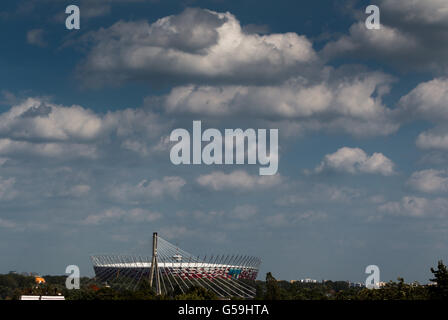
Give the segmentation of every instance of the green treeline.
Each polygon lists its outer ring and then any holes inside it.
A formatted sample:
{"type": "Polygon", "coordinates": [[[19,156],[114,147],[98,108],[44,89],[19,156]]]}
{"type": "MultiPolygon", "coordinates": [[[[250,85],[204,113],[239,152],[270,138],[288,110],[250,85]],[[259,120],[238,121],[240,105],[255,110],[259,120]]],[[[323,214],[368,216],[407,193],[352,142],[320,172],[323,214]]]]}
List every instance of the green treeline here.
{"type": "MultiPolygon", "coordinates": [[[[307,283],[279,281],[269,272],[266,276],[265,281],[257,281],[250,284],[256,288],[256,295],[255,299],[260,300],[435,300],[448,299],[448,269],[440,260],[437,269],[431,268],[433,285],[421,285],[417,283],[407,284],[400,278],[396,281],[391,281],[378,289],[370,289],[358,287],[354,288],[344,281],[326,281],[322,283],[307,283]]],[[[138,286],[130,290],[123,285],[105,286],[90,278],[81,278],[81,288],[77,290],[67,290],[65,286],[66,276],[44,276],[46,283],[37,285],[33,277],[11,273],[4,275],[0,275],[0,299],[19,299],[21,295],[52,295],[63,294],[67,300],[194,300],[213,300],[218,298],[214,293],[201,287],[192,287],[185,293],[176,290],[167,295],[157,296],[149,285],[147,281],[141,281],[138,286]]]]}

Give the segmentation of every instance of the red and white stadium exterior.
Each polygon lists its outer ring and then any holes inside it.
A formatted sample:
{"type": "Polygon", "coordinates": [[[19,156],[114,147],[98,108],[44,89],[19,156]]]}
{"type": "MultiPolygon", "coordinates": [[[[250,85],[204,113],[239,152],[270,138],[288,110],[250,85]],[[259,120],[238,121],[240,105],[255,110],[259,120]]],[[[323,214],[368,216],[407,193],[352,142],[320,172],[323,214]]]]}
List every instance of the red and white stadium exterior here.
{"type": "Polygon", "coordinates": [[[154,233],[153,244],[153,257],[148,256],[114,255],[93,255],[91,258],[96,278],[102,282],[111,283],[117,280],[122,283],[128,281],[135,288],[142,279],[150,279],[151,287],[154,273],[156,278],[157,293],[173,291],[177,289],[184,293],[190,286],[200,286],[212,291],[221,297],[235,296],[252,298],[255,294],[255,289],[248,284],[256,280],[261,262],[257,257],[239,255],[235,256],[225,255],[212,256],[202,258],[196,257],[168,242],[154,233]]]}

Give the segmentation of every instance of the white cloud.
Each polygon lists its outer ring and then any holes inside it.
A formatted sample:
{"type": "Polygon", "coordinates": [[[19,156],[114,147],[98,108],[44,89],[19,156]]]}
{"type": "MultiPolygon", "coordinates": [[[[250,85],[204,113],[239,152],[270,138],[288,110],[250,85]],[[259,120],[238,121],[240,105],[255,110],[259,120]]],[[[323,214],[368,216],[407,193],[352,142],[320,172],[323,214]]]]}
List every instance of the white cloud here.
{"type": "Polygon", "coordinates": [[[164,135],[172,120],[162,118],[158,115],[146,109],[141,108],[112,111],[105,114],[98,114],[88,109],[76,105],[68,107],[51,103],[41,98],[29,98],[0,114],[0,155],[18,155],[23,154],[62,158],[76,158],[81,157],[94,159],[100,157],[104,151],[108,152],[121,148],[146,156],[159,152],[163,146],[159,136],[164,135]]]}
{"type": "Polygon", "coordinates": [[[147,143],[141,141],[129,139],[127,139],[122,142],[121,147],[124,149],[126,149],[142,155],[147,156],[150,152],[150,148],[147,143]]]}
{"type": "Polygon", "coordinates": [[[120,110],[113,112],[108,112],[104,118],[105,128],[116,134],[118,138],[123,139],[129,138],[146,140],[149,139],[154,139],[159,140],[163,130],[165,129],[170,122],[170,120],[163,119],[158,115],[146,109],[141,108],[129,109],[120,110]]]}
{"type": "Polygon", "coordinates": [[[17,104],[18,100],[17,96],[13,93],[7,90],[0,90],[0,96],[1,96],[0,100],[0,104],[9,105],[13,105],[17,104]]]}
{"type": "Polygon", "coordinates": [[[176,81],[203,81],[207,80],[229,82],[268,82],[277,81],[297,72],[307,63],[317,60],[311,43],[307,38],[293,33],[263,35],[244,33],[238,20],[230,12],[222,13],[200,9],[187,8],[182,14],[164,17],[151,24],[145,21],[133,22],[117,22],[114,26],[88,34],[94,45],[80,69],[86,80],[94,82],[106,82],[111,78],[118,81],[135,80],[144,80],[161,81],[174,77],[176,81]]]}
{"type": "MultiPolygon", "coordinates": [[[[257,219],[258,212],[258,208],[256,206],[248,204],[244,204],[240,205],[236,205],[233,209],[225,210],[222,209],[218,210],[214,210],[206,211],[196,210],[192,212],[191,216],[196,220],[202,224],[220,224],[221,226],[225,225],[228,227],[233,228],[237,227],[235,223],[236,219],[237,220],[245,221],[253,219],[257,219]]],[[[177,215],[184,218],[190,218],[189,214],[185,212],[178,212],[177,215]]]]}
{"type": "Polygon", "coordinates": [[[426,198],[410,196],[404,196],[401,201],[395,202],[388,202],[378,207],[379,211],[395,215],[403,216],[420,217],[418,218],[427,217],[446,217],[448,210],[448,200],[443,198],[430,199],[426,198]]]}
{"type": "Polygon", "coordinates": [[[18,156],[21,155],[34,155],[53,158],[56,157],[64,159],[71,158],[86,158],[95,159],[98,155],[95,146],[81,144],[59,143],[33,143],[25,141],[17,141],[5,138],[7,139],[0,139],[0,155],[18,156]]]}
{"type": "Polygon", "coordinates": [[[107,15],[111,12],[111,6],[107,4],[95,3],[95,1],[88,1],[90,2],[86,2],[82,3],[86,5],[80,5],[80,10],[82,13],[82,17],[86,19],[94,18],[97,17],[107,15]]]}
{"type": "Polygon", "coordinates": [[[429,149],[448,150],[448,131],[438,129],[436,130],[431,130],[421,133],[418,137],[416,143],[419,148],[424,149],[429,149]]]}
{"type": "Polygon", "coordinates": [[[126,139],[121,143],[121,148],[132,151],[142,156],[146,156],[163,153],[168,153],[170,149],[175,143],[169,140],[169,136],[164,136],[160,138],[159,142],[145,140],[141,137],[126,139]]]}
{"type": "Polygon", "coordinates": [[[89,185],[81,184],[71,187],[66,194],[70,196],[77,197],[81,197],[86,195],[90,192],[91,188],[89,185]]]}
{"type": "Polygon", "coordinates": [[[289,217],[285,214],[281,213],[277,213],[279,214],[272,215],[265,218],[265,223],[270,227],[285,227],[291,224],[289,217]]]}
{"type": "Polygon", "coordinates": [[[369,197],[368,200],[371,203],[376,204],[380,204],[386,202],[386,200],[384,196],[385,195],[377,194],[379,195],[374,195],[369,197]]]}
{"type": "Polygon", "coordinates": [[[215,230],[205,231],[202,229],[198,229],[188,228],[184,226],[170,225],[170,226],[159,228],[159,235],[165,239],[171,240],[178,239],[184,239],[188,237],[197,239],[204,242],[212,242],[224,244],[229,242],[228,241],[226,233],[215,230]]]}
{"type": "Polygon", "coordinates": [[[353,57],[364,59],[375,60],[398,67],[404,71],[415,70],[439,74],[448,72],[448,62],[446,58],[448,51],[448,6],[446,0],[428,0],[424,1],[414,0],[380,0],[377,5],[381,8],[381,30],[370,30],[365,27],[364,22],[366,15],[362,14],[359,9],[354,11],[358,21],[351,26],[348,34],[339,37],[334,41],[328,43],[322,51],[323,56],[330,59],[337,57],[353,57]]]}
{"type": "Polygon", "coordinates": [[[448,170],[439,170],[429,169],[427,170],[419,171],[412,174],[407,183],[413,188],[419,191],[427,193],[448,192],[448,170]]]}
{"type": "Polygon", "coordinates": [[[333,170],[351,173],[352,174],[364,173],[375,174],[381,174],[385,176],[389,176],[394,174],[394,163],[388,158],[381,153],[374,153],[370,156],[360,148],[355,148],[343,147],[334,153],[326,155],[320,165],[314,170],[319,173],[325,170],[333,170]]]}
{"type": "Polygon", "coordinates": [[[50,103],[40,98],[28,98],[22,103],[11,108],[0,115],[0,134],[10,138],[26,140],[63,141],[91,142],[112,133],[120,138],[135,137],[159,139],[160,131],[167,125],[158,115],[147,110],[139,108],[110,111],[103,116],[81,106],[75,105],[69,107],[50,103]]]}
{"type": "Polygon", "coordinates": [[[266,176],[250,175],[245,171],[241,170],[237,170],[227,174],[223,172],[216,171],[206,175],[200,175],[197,179],[198,184],[204,187],[209,187],[215,191],[226,190],[255,190],[259,189],[270,188],[280,184],[283,180],[279,174],[271,176],[266,176]]]}
{"type": "Polygon", "coordinates": [[[167,227],[162,227],[160,230],[159,235],[164,238],[169,240],[172,239],[176,239],[188,237],[194,235],[194,231],[189,229],[184,226],[169,226],[167,227]]]}
{"type": "Polygon", "coordinates": [[[167,196],[172,197],[177,197],[184,186],[185,186],[186,182],[183,178],[175,176],[163,177],[161,180],[154,179],[149,181],[145,179],[141,181],[136,185],[123,184],[111,187],[110,194],[111,198],[118,201],[135,203],[148,202],[167,196]]]}
{"type": "Polygon", "coordinates": [[[307,212],[292,213],[294,214],[276,213],[278,214],[271,215],[265,218],[264,221],[268,227],[289,227],[294,226],[301,223],[307,223],[325,220],[329,217],[326,213],[318,211],[305,211],[307,212]]]}
{"type": "Polygon", "coordinates": [[[16,228],[17,224],[12,221],[0,218],[0,228],[8,228],[6,229],[16,228]]]}
{"type": "Polygon", "coordinates": [[[102,212],[98,214],[90,215],[82,222],[89,225],[95,225],[106,222],[111,221],[116,221],[139,222],[151,222],[159,219],[163,216],[159,213],[139,208],[129,209],[131,210],[125,210],[117,208],[112,208],[102,212]]]}
{"type": "Polygon", "coordinates": [[[3,200],[10,200],[14,198],[17,194],[17,192],[14,187],[16,180],[15,178],[4,178],[0,175],[0,201],[3,200]]]}
{"type": "Polygon", "coordinates": [[[281,206],[292,207],[312,203],[318,203],[320,204],[324,202],[337,203],[350,203],[361,195],[361,192],[357,189],[344,186],[328,185],[322,184],[310,185],[307,183],[296,193],[292,194],[282,195],[275,203],[281,206]]]}
{"type": "Polygon", "coordinates": [[[133,109],[129,108],[128,109],[120,110],[113,112],[108,112],[103,119],[107,134],[114,136],[119,140],[114,142],[124,149],[131,151],[144,157],[150,156],[160,152],[169,149],[167,129],[171,126],[173,120],[162,117],[146,108],[137,108],[133,109]]]}
{"type": "Polygon", "coordinates": [[[392,117],[393,112],[382,104],[381,98],[384,93],[388,91],[392,78],[382,73],[370,73],[360,72],[355,75],[341,75],[342,71],[335,72],[328,70],[332,79],[323,79],[315,83],[300,77],[292,78],[280,85],[272,86],[204,86],[188,85],[174,88],[164,99],[165,110],[169,114],[190,114],[211,117],[235,117],[239,115],[249,116],[254,119],[275,120],[286,120],[300,125],[311,130],[324,129],[343,131],[357,136],[370,135],[386,135],[397,130],[399,126],[392,117]]]}
{"type": "Polygon", "coordinates": [[[257,214],[258,210],[256,206],[250,205],[238,205],[231,211],[230,216],[234,218],[236,218],[240,220],[247,220],[252,218],[257,214]]]}
{"type": "MultiPolygon", "coordinates": [[[[334,202],[349,203],[360,196],[360,193],[358,189],[354,189],[349,187],[341,186],[332,186],[318,185],[315,191],[321,195],[325,195],[327,200],[334,202]]],[[[322,202],[322,197],[319,197],[322,202]]]]}
{"type": "Polygon", "coordinates": [[[444,26],[448,26],[448,3],[444,0],[427,0],[423,1],[415,0],[381,0],[381,8],[398,18],[401,21],[413,24],[425,25],[444,26]]]}
{"type": "MultiPolygon", "coordinates": [[[[199,210],[195,210],[192,214],[193,217],[199,222],[203,224],[216,223],[219,218],[227,216],[228,213],[223,210],[213,210],[205,212],[199,210]]],[[[187,213],[183,211],[179,212],[176,214],[180,217],[186,217],[187,213]]]]}
{"type": "Polygon", "coordinates": [[[101,132],[103,124],[100,117],[96,115],[91,111],[78,106],[66,107],[45,102],[44,100],[33,98],[29,98],[22,103],[13,107],[6,112],[0,114],[0,134],[11,138],[20,139],[37,139],[59,141],[78,140],[90,140],[97,137],[101,132]]]}
{"type": "Polygon", "coordinates": [[[447,106],[448,96],[448,78],[435,78],[433,80],[421,83],[407,94],[401,98],[398,104],[401,112],[404,118],[409,118],[415,120],[426,120],[435,124],[435,127],[424,132],[419,135],[416,142],[417,146],[422,149],[431,149],[448,150],[448,127],[446,124],[448,120],[448,110],[447,106]]]}
{"type": "Polygon", "coordinates": [[[448,110],[447,106],[448,96],[448,78],[437,78],[430,81],[426,82],[420,84],[409,93],[401,98],[399,102],[399,106],[403,111],[416,119],[421,119],[421,118],[435,122],[443,122],[448,121],[448,110]]]}
{"type": "Polygon", "coordinates": [[[380,30],[372,31],[366,28],[364,21],[352,25],[349,30],[349,35],[343,36],[334,42],[330,42],[323,48],[323,55],[327,57],[337,56],[349,52],[353,52],[359,55],[366,55],[370,57],[373,54],[368,52],[375,49],[375,53],[382,55],[397,55],[401,53],[405,50],[415,50],[418,45],[413,37],[404,33],[397,29],[383,24],[380,30]]]}

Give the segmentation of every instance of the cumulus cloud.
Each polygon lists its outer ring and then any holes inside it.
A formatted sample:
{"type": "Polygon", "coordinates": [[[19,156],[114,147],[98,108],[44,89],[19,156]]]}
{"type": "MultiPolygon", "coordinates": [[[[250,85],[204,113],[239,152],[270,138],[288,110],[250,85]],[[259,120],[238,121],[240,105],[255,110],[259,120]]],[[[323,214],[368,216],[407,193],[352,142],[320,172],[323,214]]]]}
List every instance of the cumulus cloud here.
{"type": "Polygon", "coordinates": [[[399,102],[399,107],[410,116],[421,120],[421,118],[435,122],[443,122],[448,121],[448,110],[447,106],[448,98],[448,78],[437,78],[430,81],[421,83],[409,93],[401,98],[399,102]]]}
{"type": "Polygon", "coordinates": [[[151,222],[159,219],[163,216],[159,213],[139,208],[129,209],[131,210],[125,210],[117,208],[112,208],[102,212],[98,214],[89,215],[86,219],[84,219],[83,223],[89,225],[95,225],[107,222],[114,221],[118,221],[135,222],[139,223],[144,222],[151,222]]]}
{"type": "Polygon", "coordinates": [[[81,106],[75,105],[69,107],[50,103],[38,98],[29,98],[22,103],[13,107],[0,115],[0,134],[17,139],[29,140],[62,141],[75,141],[88,142],[112,134],[122,139],[127,138],[159,138],[161,131],[166,128],[166,122],[160,116],[148,110],[141,108],[130,108],[114,111],[110,111],[105,114],[98,114],[81,106]]]}
{"type": "Polygon", "coordinates": [[[444,151],[448,150],[448,129],[437,129],[435,130],[431,130],[421,133],[418,137],[416,143],[419,148],[424,149],[433,149],[444,150],[444,151]]]}
{"type": "Polygon", "coordinates": [[[252,205],[238,205],[231,211],[230,216],[237,219],[242,220],[246,220],[250,219],[256,215],[258,211],[257,207],[252,205]]]}
{"type": "Polygon", "coordinates": [[[81,157],[93,159],[98,158],[103,152],[118,148],[126,149],[144,156],[159,152],[163,146],[160,137],[169,126],[171,120],[162,118],[149,110],[141,108],[117,110],[102,114],[96,113],[79,105],[65,106],[51,103],[41,98],[29,98],[0,114],[0,155],[34,155],[60,158],[81,157]]]}
{"type": "Polygon", "coordinates": [[[390,56],[397,58],[405,50],[415,50],[418,45],[416,41],[412,36],[405,34],[400,30],[386,25],[382,25],[380,30],[373,31],[366,28],[364,21],[361,21],[351,26],[349,30],[349,35],[343,36],[336,41],[328,43],[323,50],[323,55],[328,58],[349,53],[353,53],[358,56],[367,57],[373,57],[372,50],[375,50],[375,53],[386,57],[390,56]]]}
{"type": "Polygon", "coordinates": [[[65,159],[72,158],[83,158],[94,159],[98,157],[96,146],[72,143],[33,143],[25,141],[18,141],[6,138],[0,140],[0,155],[17,156],[39,156],[44,157],[65,159]]]}
{"type": "Polygon", "coordinates": [[[271,176],[266,176],[250,175],[245,171],[241,170],[237,170],[227,174],[223,172],[217,171],[204,175],[200,175],[197,179],[198,184],[204,187],[208,187],[215,191],[228,190],[254,190],[274,187],[282,182],[282,178],[279,174],[271,176]]]}
{"type": "Polygon", "coordinates": [[[326,58],[347,57],[348,55],[363,59],[372,59],[396,66],[404,70],[413,70],[428,71],[439,73],[448,71],[448,63],[446,57],[448,53],[448,3],[443,0],[429,0],[425,1],[411,0],[380,0],[377,4],[381,10],[381,30],[369,30],[364,26],[365,15],[358,16],[359,21],[352,25],[347,35],[340,36],[337,40],[328,43],[321,52],[326,58]]]}
{"type": "MultiPolygon", "coordinates": [[[[233,209],[225,210],[212,210],[204,212],[204,211],[197,210],[192,213],[192,215],[198,222],[208,224],[212,223],[216,224],[220,221],[219,223],[231,222],[235,219],[244,221],[249,220],[257,216],[258,212],[258,208],[256,206],[247,204],[243,204],[241,205],[236,205],[233,209]]],[[[178,215],[182,217],[186,217],[187,216],[185,212],[179,212],[178,215]]],[[[231,226],[234,227],[234,225],[231,226]]]]}
{"type": "Polygon", "coordinates": [[[423,171],[414,172],[407,182],[409,186],[419,191],[427,193],[448,192],[448,170],[442,170],[428,169],[423,171]]]}
{"type": "Polygon", "coordinates": [[[361,72],[355,76],[342,75],[343,71],[333,72],[329,69],[331,76],[321,80],[312,82],[301,77],[292,78],[280,85],[272,86],[211,86],[191,85],[174,88],[164,99],[165,110],[170,114],[189,114],[213,117],[227,117],[242,114],[255,119],[286,120],[298,123],[310,129],[319,129],[323,128],[343,131],[356,135],[386,135],[397,130],[400,125],[393,119],[393,112],[384,105],[381,100],[383,94],[388,91],[392,78],[382,73],[375,73],[361,72]]]}
{"type": "Polygon", "coordinates": [[[169,226],[165,227],[160,228],[160,234],[163,234],[163,237],[169,240],[182,238],[189,237],[194,235],[194,230],[188,229],[187,227],[183,226],[169,226]]]}
{"type": "Polygon", "coordinates": [[[378,211],[396,215],[402,216],[419,217],[419,218],[426,217],[445,217],[448,209],[448,200],[443,198],[430,199],[426,198],[411,196],[404,196],[401,201],[393,202],[388,202],[378,207],[378,211]]]}
{"type": "Polygon", "coordinates": [[[386,176],[394,175],[394,163],[388,158],[381,153],[373,153],[370,157],[366,152],[359,148],[355,148],[343,147],[336,151],[335,153],[326,155],[320,165],[315,170],[316,174],[326,170],[333,170],[355,174],[363,173],[376,174],[380,174],[386,176]]]}
{"type": "Polygon", "coordinates": [[[45,102],[40,99],[33,98],[29,98],[22,103],[13,107],[0,115],[0,135],[18,139],[63,141],[74,140],[89,140],[98,136],[101,132],[103,123],[99,117],[91,111],[78,106],[66,107],[45,102]]]}
{"type": "Polygon", "coordinates": [[[123,184],[111,187],[110,194],[111,198],[123,202],[129,202],[133,203],[150,202],[156,199],[166,196],[173,197],[177,197],[184,186],[185,186],[186,182],[183,178],[175,176],[168,176],[161,179],[162,180],[155,179],[149,181],[145,179],[141,181],[136,185],[123,184]]]}
{"type": "Polygon", "coordinates": [[[17,192],[14,187],[16,180],[15,178],[4,178],[0,175],[0,201],[3,200],[10,200],[14,198],[17,194],[17,192]]]}
{"type": "Polygon", "coordinates": [[[273,215],[267,216],[264,220],[268,227],[281,227],[283,228],[288,227],[295,226],[301,223],[308,223],[317,221],[321,221],[327,219],[328,215],[326,213],[318,211],[305,211],[307,212],[292,213],[294,214],[278,213],[273,215]]]}
{"type": "Polygon", "coordinates": [[[418,0],[403,0],[399,1],[395,0],[381,0],[381,6],[387,14],[395,16],[399,24],[405,24],[430,25],[439,27],[444,26],[448,27],[448,3],[443,0],[428,0],[423,2],[418,0]]]}
{"type": "MultiPolygon", "coordinates": [[[[383,73],[345,68],[334,69],[323,65],[316,56],[311,44],[305,37],[292,33],[262,35],[243,30],[238,20],[230,13],[219,13],[208,10],[190,8],[179,14],[162,18],[151,24],[145,21],[135,22],[118,22],[111,27],[90,33],[87,37],[92,44],[84,62],[79,67],[80,75],[97,84],[107,81],[167,81],[171,84],[176,84],[168,94],[158,99],[167,115],[199,115],[207,117],[235,117],[240,115],[249,116],[253,119],[270,122],[283,128],[282,132],[298,133],[307,130],[320,130],[341,131],[358,136],[388,135],[398,130],[400,123],[395,120],[394,111],[383,105],[382,96],[389,91],[393,78],[383,73]]],[[[128,139],[122,142],[122,147],[142,154],[150,154],[152,149],[139,139],[128,139]]]]}
{"type": "Polygon", "coordinates": [[[0,226],[1,228],[5,228],[9,229],[14,228],[18,225],[12,221],[0,218],[0,226]]]}
{"type": "Polygon", "coordinates": [[[433,149],[448,150],[448,127],[446,124],[448,120],[448,110],[447,106],[448,96],[448,78],[435,78],[433,80],[421,83],[407,94],[401,98],[398,104],[400,111],[404,117],[414,120],[418,120],[423,119],[435,124],[435,127],[421,133],[418,137],[416,143],[419,148],[424,149],[433,149]]]}
{"type": "Polygon", "coordinates": [[[244,32],[238,20],[230,12],[222,13],[201,9],[187,8],[183,13],[162,18],[151,24],[146,21],[132,22],[121,21],[108,28],[90,33],[89,38],[94,44],[80,68],[80,73],[87,80],[94,82],[106,82],[113,76],[114,81],[142,80],[159,82],[167,79],[190,82],[195,81],[211,81],[240,83],[255,82],[270,82],[284,79],[300,70],[304,65],[317,59],[311,43],[306,37],[291,33],[262,35],[244,32]]]}
{"type": "Polygon", "coordinates": [[[172,124],[172,120],[163,117],[147,109],[140,108],[130,109],[132,108],[107,113],[104,119],[105,127],[108,134],[117,138],[116,143],[122,148],[133,152],[142,156],[147,156],[169,150],[170,144],[167,130],[172,124]]]}
{"type": "MultiPolygon", "coordinates": [[[[168,115],[199,115],[207,117],[235,117],[240,115],[249,116],[253,119],[270,122],[283,128],[282,132],[295,133],[310,130],[342,131],[357,136],[387,135],[396,131],[400,125],[394,117],[394,112],[382,103],[382,96],[389,91],[393,78],[383,73],[340,68],[336,70],[322,65],[317,59],[311,44],[306,38],[293,33],[261,35],[242,30],[240,24],[232,14],[199,9],[186,9],[182,14],[165,17],[151,24],[145,21],[135,22],[119,22],[109,28],[90,33],[88,37],[93,45],[80,69],[80,74],[96,83],[112,79],[119,81],[137,80],[166,81],[181,85],[172,88],[171,92],[158,100],[168,115]]],[[[148,154],[152,151],[145,143],[136,139],[128,139],[122,142],[122,147],[142,154],[148,154]]]]}
{"type": "MultiPolygon", "coordinates": [[[[83,17],[90,18],[106,15],[110,13],[113,5],[117,5],[122,4],[129,5],[130,3],[153,2],[158,2],[158,0],[82,0],[81,3],[80,8],[82,12],[83,17]]],[[[59,0],[52,0],[57,1],[59,0]]]]}
{"type": "Polygon", "coordinates": [[[358,22],[350,27],[348,36],[344,36],[337,40],[338,41],[328,43],[323,50],[323,54],[327,56],[331,56],[354,51],[363,55],[370,55],[368,51],[374,48],[379,50],[380,54],[390,54],[388,55],[398,54],[403,49],[414,50],[417,46],[417,44],[413,38],[404,34],[399,30],[388,26],[384,26],[379,30],[372,31],[366,28],[364,22],[358,22]]]}
{"type": "Polygon", "coordinates": [[[325,202],[334,203],[350,203],[361,196],[361,192],[357,189],[344,186],[340,186],[320,184],[312,185],[306,184],[299,192],[280,196],[276,201],[277,205],[288,207],[294,207],[300,205],[314,203],[321,203],[325,202]]]}
{"type": "Polygon", "coordinates": [[[128,150],[133,151],[133,152],[143,156],[153,155],[153,154],[166,152],[167,154],[170,149],[175,143],[169,140],[169,136],[162,136],[158,142],[145,140],[144,137],[135,136],[130,138],[124,139],[121,145],[122,148],[128,150]]]}
{"type": "Polygon", "coordinates": [[[126,109],[107,113],[104,118],[105,126],[120,138],[131,138],[154,139],[159,140],[162,132],[167,126],[170,121],[162,118],[157,114],[149,110],[141,108],[128,108],[126,109]]]}

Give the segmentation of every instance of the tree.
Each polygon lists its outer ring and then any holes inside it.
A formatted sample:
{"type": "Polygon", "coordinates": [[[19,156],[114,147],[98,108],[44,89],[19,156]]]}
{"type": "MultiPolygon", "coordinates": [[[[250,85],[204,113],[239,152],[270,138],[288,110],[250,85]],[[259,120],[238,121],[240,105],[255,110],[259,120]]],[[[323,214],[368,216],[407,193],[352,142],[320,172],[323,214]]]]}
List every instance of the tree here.
{"type": "Polygon", "coordinates": [[[435,285],[434,285],[430,287],[431,297],[433,299],[440,299],[444,300],[448,299],[448,271],[446,266],[444,265],[442,260],[438,261],[438,266],[436,271],[433,267],[431,270],[432,274],[433,272],[434,278],[429,280],[435,282],[435,285]]]}
{"type": "Polygon", "coordinates": [[[268,300],[278,300],[281,298],[280,295],[280,289],[276,279],[273,276],[271,272],[268,272],[266,276],[266,294],[265,299],[268,300]]]}
{"type": "Polygon", "coordinates": [[[217,297],[213,292],[202,287],[197,286],[193,286],[189,288],[185,294],[182,294],[175,297],[176,300],[215,300],[218,298],[217,297]]]}

